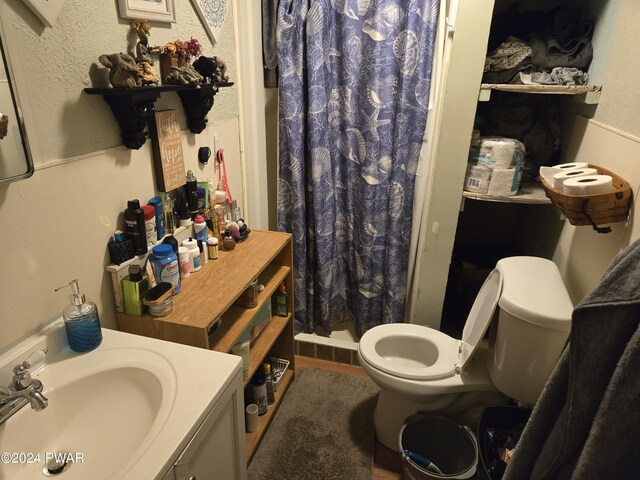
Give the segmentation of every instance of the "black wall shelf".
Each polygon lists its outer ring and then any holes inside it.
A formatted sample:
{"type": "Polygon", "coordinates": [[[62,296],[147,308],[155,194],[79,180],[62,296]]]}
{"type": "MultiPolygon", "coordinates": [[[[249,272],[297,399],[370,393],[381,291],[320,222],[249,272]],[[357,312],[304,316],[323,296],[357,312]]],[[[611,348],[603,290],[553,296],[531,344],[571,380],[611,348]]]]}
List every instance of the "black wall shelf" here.
{"type": "Polygon", "coordinates": [[[145,129],[155,111],[155,101],[165,92],[176,92],[179,96],[187,118],[187,124],[191,132],[196,134],[200,133],[206,128],[207,120],[206,116],[214,104],[214,97],[219,89],[232,86],[233,82],[212,84],[204,84],[197,86],[169,85],[128,88],[84,88],[85,93],[93,95],[102,95],[104,99],[109,105],[119,125],[121,132],[121,137],[125,146],[131,149],[139,149],[146,141],[145,129]]]}

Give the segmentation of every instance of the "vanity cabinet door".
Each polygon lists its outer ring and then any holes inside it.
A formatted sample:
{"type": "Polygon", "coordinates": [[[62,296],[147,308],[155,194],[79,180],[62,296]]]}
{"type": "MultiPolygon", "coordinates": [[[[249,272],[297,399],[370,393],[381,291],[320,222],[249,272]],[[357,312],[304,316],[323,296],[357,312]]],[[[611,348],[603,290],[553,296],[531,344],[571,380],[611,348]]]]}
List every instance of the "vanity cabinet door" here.
{"type": "Polygon", "coordinates": [[[245,437],[242,380],[240,373],[228,388],[200,427],[176,462],[168,478],[178,480],[203,480],[216,479],[225,480],[236,479],[245,480],[247,476],[245,445],[245,437]]]}

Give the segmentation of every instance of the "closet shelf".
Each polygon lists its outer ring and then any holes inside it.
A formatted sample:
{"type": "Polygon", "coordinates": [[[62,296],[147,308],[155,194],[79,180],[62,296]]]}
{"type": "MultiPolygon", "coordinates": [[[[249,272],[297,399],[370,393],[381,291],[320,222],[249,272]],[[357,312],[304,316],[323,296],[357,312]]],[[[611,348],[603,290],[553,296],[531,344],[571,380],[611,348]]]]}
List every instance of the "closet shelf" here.
{"type": "Polygon", "coordinates": [[[233,81],[214,84],[203,84],[198,86],[168,85],[127,88],[85,88],[84,92],[91,95],[102,95],[105,101],[109,104],[121,131],[121,137],[125,146],[131,149],[139,149],[146,141],[145,129],[155,111],[154,102],[165,92],[176,92],[179,96],[187,118],[187,124],[191,132],[197,134],[202,132],[206,126],[207,121],[206,117],[214,102],[214,97],[218,92],[220,88],[233,86],[233,81]]]}
{"type": "Polygon", "coordinates": [[[535,204],[551,204],[551,200],[546,196],[543,186],[536,182],[523,182],[515,195],[511,196],[496,196],[465,191],[463,191],[463,198],[474,199],[472,200],[506,203],[535,204]]]}
{"type": "Polygon", "coordinates": [[[593,85],[535,85],[513,84],[498,84],[482,83],[480,87],[479,101],[489,101],[492,90],[496,90],[516,93],[539,94],[568,95],[572,95],[577,96],[576,99],[588,104],[598,104],[602,86],[593,85]]]}

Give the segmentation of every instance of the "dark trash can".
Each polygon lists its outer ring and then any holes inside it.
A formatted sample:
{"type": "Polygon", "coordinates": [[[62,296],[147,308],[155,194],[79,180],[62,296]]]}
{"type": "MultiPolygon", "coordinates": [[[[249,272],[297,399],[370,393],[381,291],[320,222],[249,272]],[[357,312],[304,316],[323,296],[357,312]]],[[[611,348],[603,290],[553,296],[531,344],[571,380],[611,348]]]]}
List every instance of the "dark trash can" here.
{"type": "Polygon", "coordinates": [[[407,418],[399,434],[399,450],[401,454],[404,478],[414,480],[445,479],[470,479],[476,474],[478,459],[478,444],[474,434],[467,426],[461,426],[454,422],[443,417],[435,416],[428,416],[419,414],[407,418]]]}
{"type": "Polygon", "coordinates": [[[486,407],[481,416],[478,426],[477,436],[479,441],[480,457],[478,469],[478,478],[482,480],[501,480],[507,465],[503,459],[505,455],[505,449],[512,450],[517,443],[531,413],[531,409],[511,406],[486,407]]]}

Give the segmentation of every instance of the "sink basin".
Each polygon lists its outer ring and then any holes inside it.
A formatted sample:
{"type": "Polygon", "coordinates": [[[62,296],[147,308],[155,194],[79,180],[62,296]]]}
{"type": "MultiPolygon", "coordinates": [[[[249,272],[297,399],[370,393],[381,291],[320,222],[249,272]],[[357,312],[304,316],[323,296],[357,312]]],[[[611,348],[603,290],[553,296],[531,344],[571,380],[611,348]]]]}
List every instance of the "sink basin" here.
{"type": "MultiPolygon", "coordinates": [[[[43,469],[49,460],[63,458],[69,461],[64,471],[51,477],[63,479],[161,478],[212,407],[219,392],[225,389],[226,376],[217,380],[213,367],[225,362],[227,355],[104,329],[103,344],[95,350],[84,354],[73,353],[66,345],[63,323],[57,322],[26,349],[20,348],[0,357],[0,383],[9,385],[11,367],[25,359],[30,352],[47,349],[44,363],[31,366],[32,377],[42,381],[49,406],[38,413],[27,405],[0,425],[0,452],[16,453],[16,463],[0,463],[0,478],[12,480],[46,478],[43,469]],[[210,381],[198,382],[205,375],[210,381]]],[[[239,361],[231,357],[232,366],[239,361]]]]}

